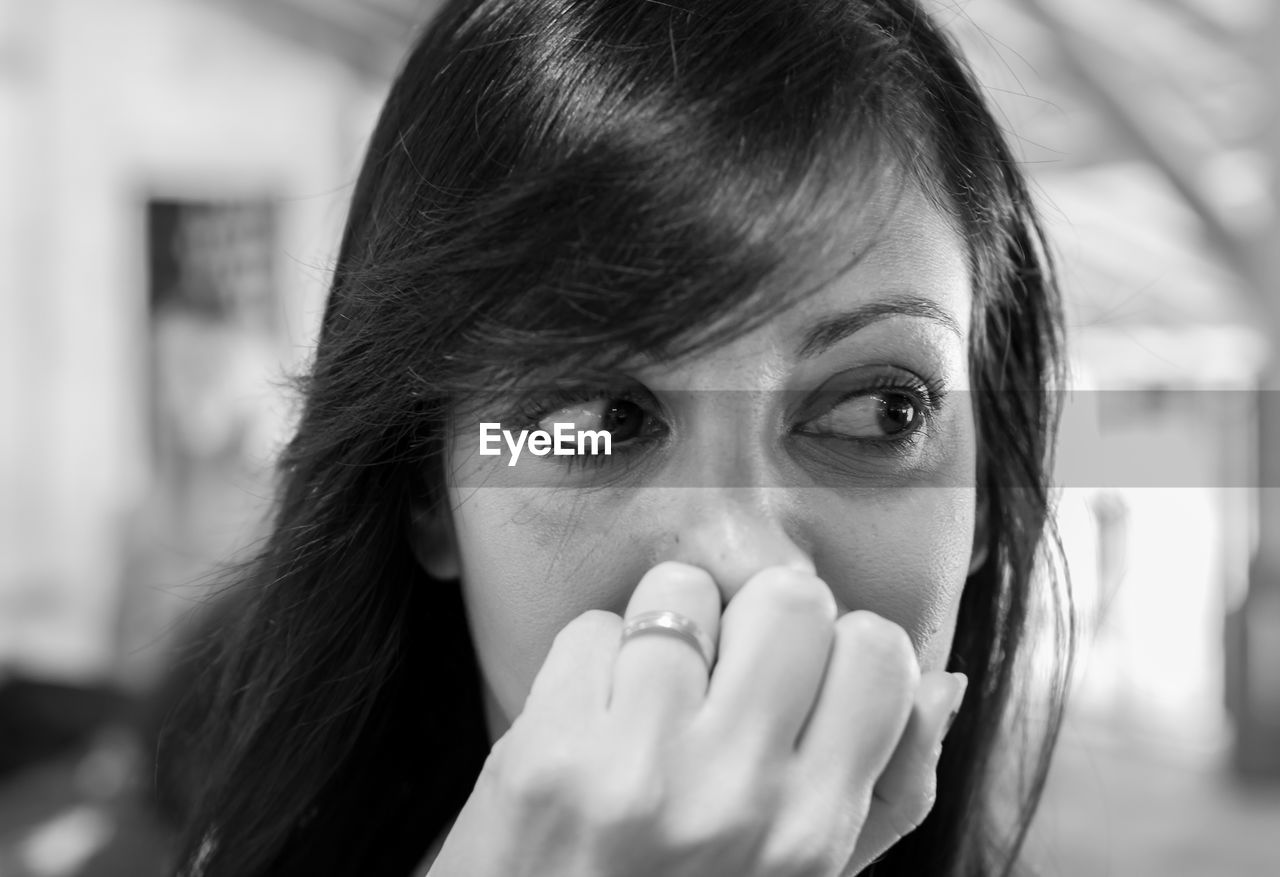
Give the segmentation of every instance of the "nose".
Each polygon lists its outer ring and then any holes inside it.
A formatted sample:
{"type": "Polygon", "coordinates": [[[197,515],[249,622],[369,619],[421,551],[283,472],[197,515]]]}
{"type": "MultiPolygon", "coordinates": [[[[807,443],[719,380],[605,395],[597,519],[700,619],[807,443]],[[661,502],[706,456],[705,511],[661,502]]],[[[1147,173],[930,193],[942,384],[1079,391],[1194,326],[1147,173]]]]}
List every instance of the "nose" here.
{"type": "Polygon", "coordinates": [[[724,603],[728,603],[750,578],[769,566],[786,566],[812,574],[816,572],[811,552],[788,530],[783,491],[775,488],[699,488],[686,490],[679,513],[672,516],[668,550],[664,558],[698,566],[708,571],[719,585],[724,603]]]}

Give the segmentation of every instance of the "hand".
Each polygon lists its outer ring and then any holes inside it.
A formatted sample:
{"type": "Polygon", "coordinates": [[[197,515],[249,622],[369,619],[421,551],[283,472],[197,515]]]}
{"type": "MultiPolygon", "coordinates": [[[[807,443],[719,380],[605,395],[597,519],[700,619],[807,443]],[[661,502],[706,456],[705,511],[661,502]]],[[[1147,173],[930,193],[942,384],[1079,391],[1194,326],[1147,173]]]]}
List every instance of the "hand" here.
{"type": "Polygon", "coordinates": [[[626,616],[667,608],[693,619],[719,646],[719,658],[711,675],[698,651],[675,637],[643,634],[620,644],[621,617],[596,610],[575,618],[557,637],[532,687],[523,712],[496,745],[430,872],[431,877],[656,877],[833,877],[857,874],[922,821],[932,805],[935,770],[943,736],[964,692],[964,676],[939,672],[921,674],[909,638],[900,627],[867,611],[836,617],[835,601],[825,583],[809,573],[779,567],[763,570],[743,586],[720,617],[719,591],[705,570],[666,562],[647,572],[631,598],[626,616]]]}

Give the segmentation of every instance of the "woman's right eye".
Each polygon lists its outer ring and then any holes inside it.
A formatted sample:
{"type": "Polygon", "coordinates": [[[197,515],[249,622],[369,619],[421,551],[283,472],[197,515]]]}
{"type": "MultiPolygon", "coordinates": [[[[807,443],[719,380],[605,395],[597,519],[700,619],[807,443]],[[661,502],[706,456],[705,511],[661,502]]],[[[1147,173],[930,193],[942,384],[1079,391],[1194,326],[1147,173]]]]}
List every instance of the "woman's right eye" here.
{"type": "Polygon", "coordinates": [[[595,398],[562,405],[539,419],[537,424],[538,428],[553,434],[557,424],[566,424],[565,428],[577,431],[604,431],[609,433],[613,444],[617,444],[636,439],[655,437],[665,432],[661,422],[636,401],[623,397],[600,396],[595,398]]]}

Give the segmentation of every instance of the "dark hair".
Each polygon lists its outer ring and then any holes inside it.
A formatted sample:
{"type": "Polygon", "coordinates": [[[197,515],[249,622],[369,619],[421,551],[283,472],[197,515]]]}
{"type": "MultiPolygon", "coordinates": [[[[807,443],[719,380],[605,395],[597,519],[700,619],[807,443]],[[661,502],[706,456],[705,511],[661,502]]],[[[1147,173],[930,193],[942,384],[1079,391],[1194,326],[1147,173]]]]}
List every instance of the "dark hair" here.
{"type": "Polygon", "coordinates": [[[1060,366],[1060,306],[1025,183],[957,50],[911,0],[688,0],[680,4],[610,0],[454,0],[413,49],[386,102],[355,190],[299,428],[281,463],[282,482],[273,532],[240,583],[244,608],[219,641],[201,751],[209,760],[182,854],[183,870],[203,877],[333,873],[406,876],[465,801],[488,750],[476,663],[457,583],[431,580],[412,557],[406,528],[414,505],[440,501],[444,423],[458,401],[532,375],[604,367],[641,351],[670,357],[708,348],[766,319],[788,303],[778,284],[831,242],[831,220],[850,211],[860,181],[900,168],[950,218],[967,243],[975,294],[971,370],[980,444],[981,489],[989,520],[988,561],[966,582],[949,669],[967,672],[971,689],[939,766],[938,801],[926,822],[873,867],[875,875],[985,875],[1011,871],[1040,791],[1061,708],[1062,675],[1054,681],[1048,734],[1031,753],[1032,770],[1007,831],[992,810],[995,759],[1029,616],[1033,575],[1048,526],[1048,476],[1060,366]]]}

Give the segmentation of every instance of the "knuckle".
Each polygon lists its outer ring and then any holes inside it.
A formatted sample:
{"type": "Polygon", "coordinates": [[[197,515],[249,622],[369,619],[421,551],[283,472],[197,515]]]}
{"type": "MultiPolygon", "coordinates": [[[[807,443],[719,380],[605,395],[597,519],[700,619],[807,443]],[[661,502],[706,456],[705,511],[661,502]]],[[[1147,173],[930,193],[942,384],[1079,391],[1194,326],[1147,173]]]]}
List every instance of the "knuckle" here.
{"type": "Polygon", "coordinates": [[[733,772],[715,772],[703,775],[697,787],[703,792],[683,802],[684,806],[670,812],[669,833],[684,847],[692,849],[721,848],[728,849],[743,849],[757,844],[779,810],[780,793],[776,784],[762,777],[748,777],[749,770],[733,772]]]}
{"type": "Polygon", "coordinates": [[[604,639],[619,636],[622,622],[617,614],[603,610],[593,609],[584,612],[573,619],[555,635],[552,648],[567,648],[573,650],[586,646],[604,639]]]}
{"type": "Polygon", "coordinates": [[[877,669],[909,683],[918,682],[920,672],[914,647],[909,636],[901,626],[869,611],[860,610],[849,613],[837,621],[837,636],[856,647],[863,660],[876,661],[877,669]]]}
{"type": "Polygon", "coordinates": [[[655,783],[640,781],[628,772],[606,777],[593,785],[587,801],[586,814],[595,825],[611,828],[623,828],[652,822],[661,811],[661,796],[655,783]]]}
{"type": "Polygon", "coordinates": [[[574,618],[555,634],[543,664],[535,676],[527,701],[530,705],[537,703],[543,695],[569,684],[571,675],[580,667],[605,660],[618,645],[621,635],[621,619],[612,613],[599,610],[591,610],[574,618]]]}
{"type": "Polygon", "coordinates": [[[577,783],[576,771],[560,756],[541,752],[537,757],[515,757],[515,753],[508,753],[497,772],[500,784],[505,792],[512,800],[531,807],[542,807],[554,803],[572,799],[577,783]]]}
{"type": "Polygon", "coordinates": [[[603,829],[618,829],[653,821],[663,808],[663,790],[655,772],[639,761],[613,759],[609,767],[589,764],[564,747],[541,748],[532,758],[528,753],[519,753],[526,757],[504,759],[497,772],[501,787],[511,801],[527,811],[558,813],[582,824],[591,824],[603,829]]]}

